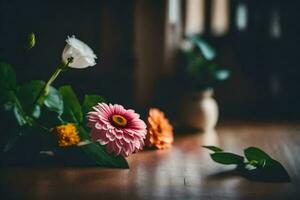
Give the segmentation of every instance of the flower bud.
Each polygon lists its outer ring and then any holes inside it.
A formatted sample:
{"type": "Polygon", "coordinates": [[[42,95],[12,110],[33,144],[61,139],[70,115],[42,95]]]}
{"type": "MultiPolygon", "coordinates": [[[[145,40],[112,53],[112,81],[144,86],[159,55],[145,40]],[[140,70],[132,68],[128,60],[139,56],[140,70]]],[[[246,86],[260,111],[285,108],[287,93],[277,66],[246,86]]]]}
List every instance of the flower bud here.
{"type": "Polygon", "coordinates": [[[33,32],[29,34],[27,40],[27,46],[28,50],[34,47],[36,43],[36,37],[34,33],[33,32]]]}

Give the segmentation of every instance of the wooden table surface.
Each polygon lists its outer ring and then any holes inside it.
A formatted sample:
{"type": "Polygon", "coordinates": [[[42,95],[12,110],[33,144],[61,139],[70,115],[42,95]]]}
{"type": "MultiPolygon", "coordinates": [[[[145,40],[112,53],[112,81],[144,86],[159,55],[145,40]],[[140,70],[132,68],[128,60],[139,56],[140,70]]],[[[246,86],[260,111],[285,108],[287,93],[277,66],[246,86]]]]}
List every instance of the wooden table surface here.
{"type": "Polygon", "coordinates": [[[1,199],[28,199],[32,200],[59,199],[137,199],[252,199],[300,199],[300,123],[260,123],[232,122],[219,125],[216,131],[204,133],[184,134],[177,136],[174,146],[168,150],[140,152],[129,157],[130,170],[99,168],[22,168],[1,169],[1,199]],[[220,173],[233,168],[229,166],[223,166],[213,162],[209,156],[208,150],[201,148],[202,145],[217,145],[227,150],[237,153],[242,154],[242,149],[252,145],[263,149],[285,166],[292,178],[292,183],[276,183],[254,182],[238,176],[227,176],[220,173]]]}

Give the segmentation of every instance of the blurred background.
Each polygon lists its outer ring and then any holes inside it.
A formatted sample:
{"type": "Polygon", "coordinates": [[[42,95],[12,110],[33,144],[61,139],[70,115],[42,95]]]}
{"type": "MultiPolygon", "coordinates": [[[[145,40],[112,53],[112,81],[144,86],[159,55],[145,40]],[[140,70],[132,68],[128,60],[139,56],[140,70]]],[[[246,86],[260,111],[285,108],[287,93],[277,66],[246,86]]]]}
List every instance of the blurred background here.
{"type": "Polygon", "coordinates": [[[19,80],[40,79],[47,80],[60,60],[66,37],[73,35],[85,42],[93,49],[98,57],[97,63],[95,67],[82,70],[71,70],[59,78],[53,85],[72,84],[75,90],[81,97],[86,93],[94,93],[102,95],[110,102],[123,104],[143,112],[147,108],[156,106],[166,111],[170,118],[176,116],[179,101],[188,91],[185,82],[182,78],[182,71],[186,66],[182,61],[180,52],[184,41],[188,36],[195,35],[214,47],[216,54],[214,61],[220,66],[229,70],[231,76],[226,80],[214,85],[214,93],[220,109],[221,116],[225,119],[297,119],[300,113],[299,95],[300,83],[300,70],[298,62],[299,28],[299,1],[295,0],[188,0],[72,0],[0,0],[0,58],[13,65],[19,80]],[[37,46],[30,51],[24,51],[24,45],[27,35],[30,31],[36,33],[37,39],[37,46]]]}

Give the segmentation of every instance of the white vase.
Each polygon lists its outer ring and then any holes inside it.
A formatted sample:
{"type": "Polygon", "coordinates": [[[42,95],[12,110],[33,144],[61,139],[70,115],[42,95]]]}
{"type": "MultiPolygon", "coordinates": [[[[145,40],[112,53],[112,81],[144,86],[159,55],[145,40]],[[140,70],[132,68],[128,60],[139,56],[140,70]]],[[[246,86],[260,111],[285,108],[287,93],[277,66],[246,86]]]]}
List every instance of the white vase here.
{"type": "Polygon", "coordinates": [[[201,130],[206,131],[213,130],[215,127],[217,123],[219,115],[219,112],[217,103],[213,97],[213,91],[212,89],[208,89],[197,93],[193,93],[184,97],[181,103],[180,120],[183,126],[190,128],[198,129],[201,130]]]}

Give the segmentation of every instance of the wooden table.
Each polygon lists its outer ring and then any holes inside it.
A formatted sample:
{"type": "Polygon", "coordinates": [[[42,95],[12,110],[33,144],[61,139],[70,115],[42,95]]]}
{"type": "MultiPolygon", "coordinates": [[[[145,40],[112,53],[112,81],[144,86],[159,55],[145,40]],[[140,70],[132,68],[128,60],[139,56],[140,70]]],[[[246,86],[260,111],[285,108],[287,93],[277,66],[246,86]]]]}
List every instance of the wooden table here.
{"type": "Polygon", "coordinates": [[[215,132],[187,134],[177,136],[173,148],[168,150],[140,152],[128,158],[131,170],[99,168],[24,168],[1,169],[1,199],[28,199],[32,200],[61,199],[136,199],[251,199],[300,199],[300,123],[249,123],[232,122],[220,125],[215,132]],[[233,168],[229,166],[223,166],[215,163],[210,159],[208,151],[202,148],[201,145],[218,145],[227,150],[242,154],[242,149],[249,146],[256,146],[263,149],[276,159],[282,162],[292,177],[292,183],[274,183],[254,182],[238,176],[227,176],[219,173],[233,168]]]}

